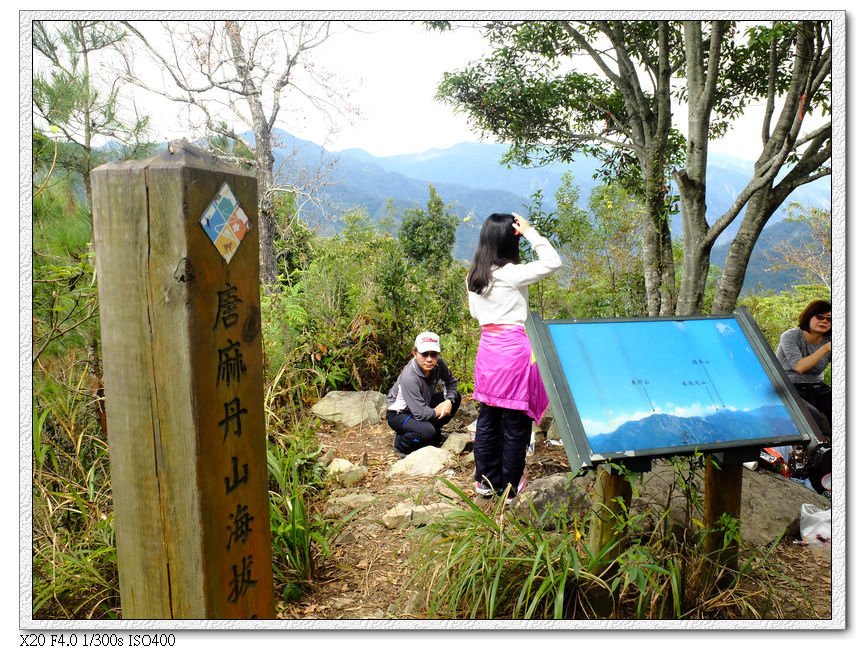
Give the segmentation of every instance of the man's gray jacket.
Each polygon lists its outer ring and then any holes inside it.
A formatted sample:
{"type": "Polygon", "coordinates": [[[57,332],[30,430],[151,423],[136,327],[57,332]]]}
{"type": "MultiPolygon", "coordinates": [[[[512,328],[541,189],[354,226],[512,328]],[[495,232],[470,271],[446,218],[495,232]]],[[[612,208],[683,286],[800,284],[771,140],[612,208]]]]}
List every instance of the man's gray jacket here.
{"type": "Polygon", "coordinates": [[[402,412],[409,412],[418,420],[429,420],[434,418],[435,412],[431,405],[436,386],[440,381],[444,386],[444,399],[454,400],[457,394],[457,382],[444,360],[440,357],[437,364],[431,371],[429,376],[425,376],[416,360],[412,359],[403,369],[398,379],[387,394],[387,411],[402,412]]]}

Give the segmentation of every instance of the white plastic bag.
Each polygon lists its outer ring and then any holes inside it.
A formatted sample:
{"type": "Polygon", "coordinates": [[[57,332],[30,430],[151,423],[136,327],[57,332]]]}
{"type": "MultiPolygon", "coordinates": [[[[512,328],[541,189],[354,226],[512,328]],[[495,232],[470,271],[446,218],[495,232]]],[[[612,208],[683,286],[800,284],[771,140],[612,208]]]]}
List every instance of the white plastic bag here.
{"type": "Polygon", "coordinates": [[[820,510],[818,506],[811,504],[803,503],[800,512],[800,534],[802,541],[814,548],[824,548],[828,549],[831,545],[831,508],[824,510],[820,510]]]}

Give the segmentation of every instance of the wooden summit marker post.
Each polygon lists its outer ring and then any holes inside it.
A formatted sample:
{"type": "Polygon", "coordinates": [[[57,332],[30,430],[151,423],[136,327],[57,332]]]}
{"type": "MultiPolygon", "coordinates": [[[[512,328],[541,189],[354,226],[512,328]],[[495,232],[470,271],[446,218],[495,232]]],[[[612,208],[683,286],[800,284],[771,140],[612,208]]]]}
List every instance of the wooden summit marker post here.
{"type": "Polygon", "coordinates": [[[181,141],[170,145],[167,152],[147,160],[106,164],[93,171],[94,219],[112,484],[123,618],[174,619],[273,618],[273,596],[266,463],[259,283],[257,192],[256,179],[181,141]]]}

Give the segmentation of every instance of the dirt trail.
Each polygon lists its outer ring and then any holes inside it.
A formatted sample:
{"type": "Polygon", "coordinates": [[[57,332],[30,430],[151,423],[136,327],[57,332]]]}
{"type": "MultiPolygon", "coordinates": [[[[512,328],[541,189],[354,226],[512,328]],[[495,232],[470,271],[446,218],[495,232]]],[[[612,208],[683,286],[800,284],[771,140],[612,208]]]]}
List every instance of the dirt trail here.
{"type": "MultiPolygon", "coordinates": [[[[407,499],[422,500],[425,504],[440,500],[434,478],[387,477],[386,473],[398,459],[392,448],[392,433],[385,422],[376,425],[353,428],[323,426],[319,437],[325,452],[332,449],[338,456],[359,464],[365,457],[368,472],[363,481],[344,491],[372,495],[376,499],[349,521],[336,540],[319,584],[299,602],[277,604],[277,617],[292,619],[333,619],[354,620],[419,618],[406,609],[407,602],[399,596],[413,568],[409,564],[411,528],[387,529],[382,522],[382,516],[397,504],[407,499]]],[[[792,541],[783,541],[774,551],[772,557],[787,574],[798,578],[805,593],[791,592],[785,600],[793,618],[807,595],[819,618],[831,618],[831,561],[792,541]]],[[[536,445],[535,453],[526,459],[529,481],[546,475],[570,471],[564,448],[544,441],[536,445]]],[[[470,494],[473,486],[473,463],[465,461],[465,452],[459,464],[446,473],[449,480],[470,494]]],[[[447,428],[454,431],[462,431],[471,420],[459,415],[447,428]]]]}

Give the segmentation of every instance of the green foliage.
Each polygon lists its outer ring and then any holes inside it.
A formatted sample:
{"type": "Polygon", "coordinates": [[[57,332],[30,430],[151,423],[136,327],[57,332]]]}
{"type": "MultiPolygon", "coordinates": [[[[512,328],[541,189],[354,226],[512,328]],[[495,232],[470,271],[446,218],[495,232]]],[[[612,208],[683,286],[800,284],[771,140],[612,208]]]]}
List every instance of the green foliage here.
{"type": "Polygon", "coordinates": [[[787,210],[788,218],[784,221],[803,225],[806,234],[803,240],[797,242],[785,241],[776,242],[770,250],[780,258],[769,268],[773,271],[793,269],[808,283],[822,283],[827,289],[831,289],[831,253],[832,249],[831,230],[831,214],[829,210],[812,207],[806,208],[798,203],[793,203],[787,210]]]}
{"type": "MultiPolygon", "coordinates": [[[[444,74],[435,97],[465,112],[479,131],[490,133],[512,144],[503,162],[524,165],[571,161],[581,152],[595,157],[602,163],[598,173],[607,182],[615,180],[635,191],[642,186],[638,161],[628,147],[609,146],[620,136],[630,137],[631,119],[621,89],[604,76],[576,71],[574,63],[578,55],[605,48],[598,26],[604,21],[531,21],[521,22],[493,21],[486,26],[485,35],[490,45],[490,54],[458,72],[444,74]]],[[[657,43],[657,24],[649,21],[623,21],[616,24],[622,45],[633,59],[631,63],[635,68],[657,71],[658,47],[646,45],[657,43]]],[[[681,163],[683,138],[670,138],[665,157],[670,166],[681,163]]],[[[674,40],[672,47],[678,47],[676,30],[670,30],[674,40]]]]}
{"type": "Polygon", "coordinates": [[[296,284],[285,287],[281,290],[262,295],[261,299],[264,357],[265,355],[265,373],[272,378],[288,363],[292,356],[291,342],[296,339],[306,323],[309,317],[300,303],[301,299],[300,292],[303,286],[296,284]]]}
{"type": "Polygon", "coordinates": [[[313,254],[313,248],[314,232],[298,217],[297,203],[294,193],[282,192],[274,195],[274,215],[275,225],[278,236],[274,243],[277,259],[277,272],[283,279],[287,278],[296,271],[306,268],[313,254]]]}
{"type": "Polygon", "coordinates": [[[116,549],[114,543],[114,516],[101,520],[88,534],[86,538],[71,535],[65,527],[59,527],[51,545],[43,543],[34,544],[33,555],[33,619],[68,619],[116,619],[120,617],[119,584],[116,562],[116,549]]]}
{"type": "MultiPolygon", "coordinates": [[[[769,24],[756,24],[745,29],[746,40],[732,54],[728,72],[723,79],[722,91],[724,96],[734,98],[741,104],[747,105],[751,99],[766,97],[769,90],[770,75],[765,74],[773,62],[777,71],[774,91],[776,96],[785,93],[791,84],[794,59],[786,54],[795,49],[795,41],[801,30],[805,30],[811,37],[815,37],[821,42],[831,40],[831,21],[806,21],[802,23],[791,21],[774,21],[769,24]],[[775,61],[770,60],[774,54],[775,61]]],[[[815,89],[814,102],[823,114],[828,114],[831,104],[831,83],[826,83],[815,89]]]]}
{"type": "Polygon", "coordinates": [[[759,326],[761,331],[772,349],[776,349],[780,336],[784,331],[798,326],[799,315],[810,302],[817,299],[832,300],[827,287],[820,285],[803,285],[795,287],[791,290],[777,293],[751,294],[739,298],[738,305],[746,307],[750,312],[759,326]]]}
{"type": "Polygon", "coordinates": [[[232,131],[225,121],[218,123],[216,130],[218,134],[210,136],[207,141],[207,148],[216,155],[231,162],[246,171],[254,173],[255,167],[255,152],[243,141],[228,137],[225,133],[232,131]]]}
{"type": "Polygon", "coordinates": [[[426,600],[429,617],[466,619],[525,618],[577,618],[585,615],[587,605],[583,595],[575,587],[582,581],[594,582],[585,557],[572,542],[579,528],[565,513],[557,513],[547,530],[522,522],[505,509],[503,496],[494,506],[494,513],[478,507],[469,496],[447,480],[439,479],[458,495],[461,508],[433,521],[416,534],[417,549],[410,562],[417,569],[406,586],[407,592],[418,589],[426,600]]]}
{"type": "Polygon", "coordinates": [[[299,295],[301,306],[309,317],[296,340],[302,366],[310,372],[312,381],[322,395],[329,390],[379,386],[382,380],[382,353],[377,341],[380,331],[375,325],[376,284],[372,272],[381,262],[382,257],[395,250],[396,241],[376,235],[364,213],[347,216],[346,229],[340,237],[320,241],[314,256],[305,272],[295,280],[303,285],[299,295]]]}
{"type": "Polygon", "coordinates": [[[735,619],[765,619],[779,616],[788,603],[780,591],[797,587],[795,577],[783,575],[767,561],[772,548],[740,553],[741,567],[736,571],[717,561],[734,544],[742,547],[738,520],[724,516],[715,529],[706,529],[692,514],[700,509],[696,480],[703,458],[673,459],[675,476],[666,505],[650,512],[629,514],[623,507],[613,514],[613,541],[602,549],[592,550],[588,533],[592,512],[565,513],[561,508],[538,513],[530,503],[527,514],[505,507],[503,500],[487,502],[483,507],[448,481],[441,479],[457,496],[458,509],[432,521],[415,533],[411,564],[416,569],[405,588],[405,598],[419,592],[430,618],[469,619],[581,619],[592,618],[676,620],[735,619]],[[721,535],[718,555],[703,552],[708,535],[721,535]],[[672,506],[684,496],[687,503],[684,521],[672,506]],[[600,561],[614,545],[619,551],[608,563],[600,561]]]}
{"type": "Polygon", "coordinates": [[[565,174],[556,195],[556,212],[545,215],[540,208],[540,192],[534,196],[529,216],[540,232],[551,239],[563,259],[564,267],[553,277],[530,287],[530,308],[541,312],[545,318],[581,318],[638,316],[645,313],[645,291],[640,254],[640,236],[635,226],[641,206],[635,196],[619,185],[601,186],[592,189],[587,211],[579,207],[579,190],[570,174],[565,174]]]}
{"type": "Polygon", "coordinates": [[[89,187],[88,175],[91,170],[119,153],[125,158],[137,157],[151,151],[151,146],[143,141],[150,119],[131,111],[123,112],[119,96],[120,84],[100,81],[100,63],[117,44],[125,38],[125,34],[114,21],[33,21],[33,42],[35,53],[47,65],[35,73],[33,79],[33,101],[36,121],[60,138],[56,163],[58,168],[76,178],[84,178],[85,187],[89,187]],[[127,148],[120,152],[94,148],[94,139],[99,137],[117,140],[127,148]]]}
{"type": "Polygon", "coordinates": [[[50,181],[57,162],[59,147],[57,141],[52,139],[45,133],[38,128],[34,128],[32,138],[32,169],[34,179],[39,179],[39,183],[34,185],[33,194],[34,199],[38,197],[44,192],[50,181]]]}
{"type": "Polygon", "coordinates": [[[119,593],[110,488],[108,446],[98,424],[98,405],[87,389],[91,374],[87,361],[68,354],[63,358],[51,358],[49,368],[34,371],[33,443],[33,618],[116,618],[119,614],[119,593]]]}
{"type": "Polygon", "coordinates": [[[620,186],[612,185],[594,188],[590,196],[590,229],[582,257],[574,266],[579,266],[583,272],[582,277],[577,279],[589,290],[585,294],[594,297],[594,303],[588,311],[590,316],[635,316],[644,314],[646,309],[645,291],[640,250],[641,241],[639,231],[635,226],[639,221],[640,204],[633,194],[620,186]]]}
{"type": "Polygon", "coordinates": [[[316,491],[324,486],[324,467],[316,461],[321,451],[315,436],[315,431],[309,422],[297,422],[293,429],[272,435],[266,451],[269,481],[271,538],[273,550],[273,568],[276,588],[295,597],[299,595],[296,591],[308,588],[315,577],[319,559],[330,554],[327,522],[309,512],[309,504],[316,491]]]}
{"type": "Polygon", "coordinates": [[[67,348],[93,346],[98,339],[97,298],[93,253],[90,244],[92,232],[89,216],[76,201],[70,184],[66,182],[52,185],[33,199],[33,364],[37,363],[44,353],[62,354],[67,348]]]}
{"type": "MultiPolygon", "coordinates": [[[[265,298],[262,305],[268,373],[273,377],[284,368],[280,378],[281,390],[289,391],[298,407],[310,404],[332,389],[372,389],[386,391],[410,356],[413,340],[419,331],[432,330],[445,337],[445,358],[471,373],[468,357],[475,353],[467,341],[475,337],[463,298],[465,269],[448,258],[418,262],[407,257],[403,243],[374,227],[366,213],[355,211],[345,214],[345,227],[340,236],[309,239],[309,253],[303,266],[292,271],[279,292],[265,298]]],[[[471,383],[470,376],[462,376],[462,381],[471,383]]]]}
{"type": "Polygon", "coordinates": [[[408,260],[420,264],[426,272],[433,274],[441,271],[452,262],[451,254],[456,238],[456,230],[458,223],[458,217],[447,212],[446,206],[433,185],[430,185],[426,211],[419,209],[410,209],[405,211],[399,233],[399,240],[408,260]]]}

